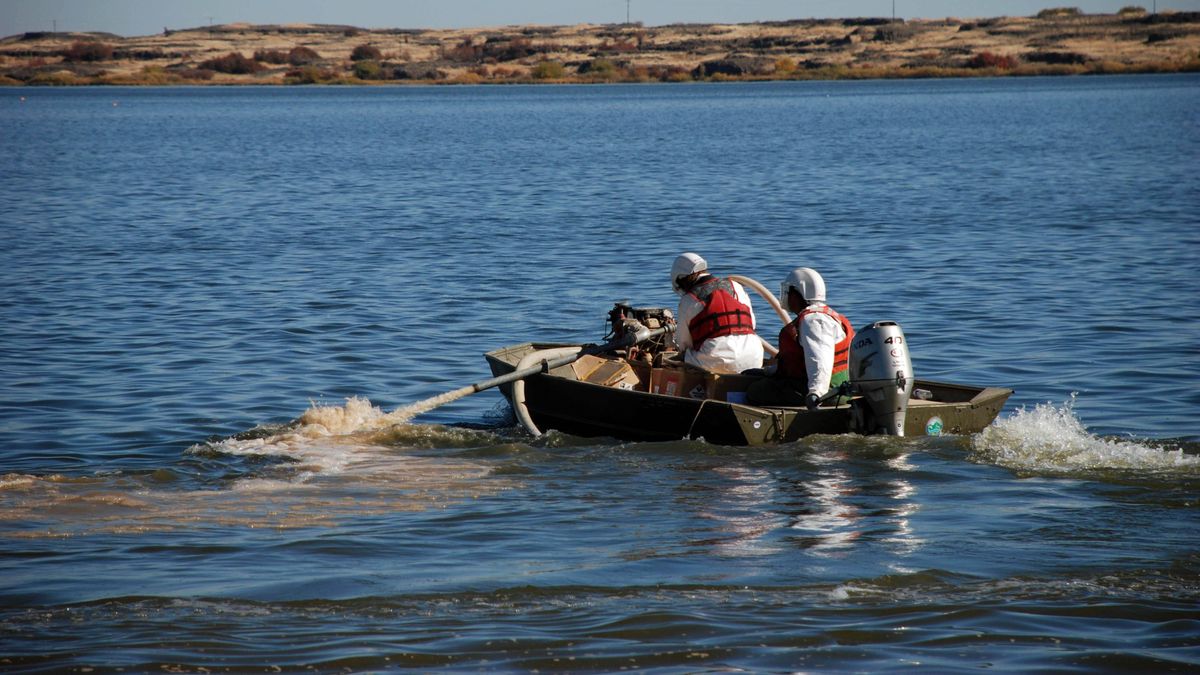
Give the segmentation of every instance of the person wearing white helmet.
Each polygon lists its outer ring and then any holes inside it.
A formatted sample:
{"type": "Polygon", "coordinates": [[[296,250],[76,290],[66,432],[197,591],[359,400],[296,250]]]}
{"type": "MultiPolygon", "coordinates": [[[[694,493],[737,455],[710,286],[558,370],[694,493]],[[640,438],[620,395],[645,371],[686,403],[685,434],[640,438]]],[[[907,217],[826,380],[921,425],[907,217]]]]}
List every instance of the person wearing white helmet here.
{"type": "Polygon", "coordinates": [[[851,322],[827,304],[824,280],[814,269],[804,267],[793,270],[781,285],[780,299],[782,304],[797,315],[796,319],[784,327],[780,333],[775,377],[765,378],[751,385],[747,392],[749,402],[756,404],[806,405],[810,410],[818,407],[820,398],[848,379],[849,351],[854,332],[851,322]]]}
{"type": "Polygon", "coordinates": [[[741,285],[731,280],[709,275],[707,262],[696,253],[686,252],[676,257],[671,270],[672,287],[680,296],[674,339],[686,362],[712,372],[723,373],[737,373],[762,366],[763,348],[761,340],[755,333],[755,319],[749,296],[741,285]]]}

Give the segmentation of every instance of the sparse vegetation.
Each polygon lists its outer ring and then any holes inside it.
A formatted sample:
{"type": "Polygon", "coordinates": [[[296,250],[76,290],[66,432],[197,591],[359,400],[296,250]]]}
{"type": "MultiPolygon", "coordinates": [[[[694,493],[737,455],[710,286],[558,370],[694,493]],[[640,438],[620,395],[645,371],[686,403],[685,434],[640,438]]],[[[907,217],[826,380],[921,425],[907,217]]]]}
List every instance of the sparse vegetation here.
{"type": "Polygon", "coordinates": [[[221,73],[232,74],[254,74],[263,68],[258,62],[237,52],[232,52],[224,56],[207,60],[199,64],[201,68],[221,73]]]}
{"type": "Polygon", "coordinates": [[[639,49],[639,45],[637,41],[632,39],[626,40],[617,39],[612,41],[606,40],[598,47],[598,52],[611,53],[625,53],[634,52],[639,49]]]}
{"type": "Polygon", "coordinates": [[[385,79],[384,71],[379,62],[371,60],[356,61],[353,68],[353,73],[355,77],[361,80],[376,80],[385,79]]]}
{"type": "Polygon", "coordinates": [[[380,61],[383,57],[382,52],[375,46],[368,44],[360,44],[353,49],[350,58],[353,61],[367,61],[365,60],[380,61]]]}
{"type": "Polygon", "coordinates": [[[94,62],[108,60],[113,58],[114,46],[98,42],[82,41],[76,41],[68,48],[62,51],[62,57],[69,62],[94,62]]]}
{"type": "Polygon", "coordinates": [[[515,27],[463,30],[370,30],[331,26],[258,26],[235,31],[184,30],[137,38],[80,33],[63,42],[63,34],[31,33],[0,40],[0,82],[21,85],[252,83],[300,84],[433,83],[549,83],[731,81],[1106,74],[1200,71],[1200,12],[1146,13],[1144,7],[1129,5],[1114,14],[1085,15],[1075,7],[1054,7],[1038,13],[1042,20],[1018,17],[896,21],[880,18],[781,21],[733,25],[683,24],[650,28],[630,25],[515,27]]]}
{"type": "Polygon", "coordinates": [[[293,47],[288,53],[287,58],[287,63],[294,66],[298,66],[314,64],[321,60],[321,56],[314,50],[308,47],[302,46],[293,47]]]}
{"type": "Polygon", "coordinates": [[[541,61],[534,66],[531,72],[532,77],[539,80],[560,79],[564,77],[565,71],[564,65],[556,61],[541,61]]]}
{"type": "Polygon", "coordinates": [[[180,70],[178,73],[179,77],[190,82],[199,82],[212,80],[216,73],[213,69],[202,68],[180,70]]]}
{"type": "Polygon", "coordinates": [[[61,70],[50,72],[40,72],[33,75],[30,79],[26,81],[26,85],[41,86],[72,86],[76,85],[87,84],[88,80],[77,75],[69,71],[61,70]]]}
{"type": "Polygon", "coordinates": [[[1080,65],[1087,63],[1088,59],[1085,55],[1073,52],[1039,52],[1028,53],[1023,57],[1025,61],[1032,63],[1080,65]]]}
{"type": "Polygon", "coordinates": [[[464,63],[494,63],[512,61],[557,50],[558,46],[551,44],[536,45],[527,37],[514,37],[510,39],[490,37],[480,44],[469,37],[452,46],[443,49],[441,54],[443,59],[464,63]]]}
{"type": "Polygon", "coordinates": [[[453,84],[479,84],[483,82],[485,78],[473,71],[466,71],[448,80],[448,83],[453,84]]]}
{"type": "Polygon", "coordinates": [[[1036,16],[1039,19],[1071,18],[1082,16],[1083,12],[1078,7],[1059,7],[1057,8],[1051,8],[1040,10],[1036,16]]]}
{"type": "Polygon", "coordinates": [[[623,71],[614,63],[608,59],[598,58],[579,66],[578,73],[587,76],[591,79],[600,80],[612,80],[620,78],[624,75],[623,71]]]}
{"type": "Polygon", "coordinates": [[[298,68],[290,71],[285,75],[284,84],[322,84],[336,81],[337,75],[332,71],[309,65],[298,68]]]}
{"type": "Polygon", "coordinates": [[[279,50],[259,50],[254,52],[253,59],[258,62],[279,65],[287,63],[288,59],[287,54],[279,50]]]}
{"type": "Polygon", "coordinates": [[[1015,57],[1008,55],[1000,55],[987,51],[983,51],[973,56],[968,62],[968,67],[977,69],[986,68],[992,68],[1000,70],[1010,70],[1016,67],[1019,62],[1015,57]]]}

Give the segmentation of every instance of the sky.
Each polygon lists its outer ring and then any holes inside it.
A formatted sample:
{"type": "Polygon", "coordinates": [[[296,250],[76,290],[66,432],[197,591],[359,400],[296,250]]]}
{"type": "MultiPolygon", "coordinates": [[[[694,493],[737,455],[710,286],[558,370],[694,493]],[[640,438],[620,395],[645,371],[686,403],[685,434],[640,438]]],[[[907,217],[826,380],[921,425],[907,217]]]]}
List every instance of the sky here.
{"type": "Polygon", "coordinates": [[[127,37],[160,33],[164,28],[179,29],[238,22],[255,24],[312,23],[351,25],[363,28],[466,28],[522,24],[563,25],[582,23],[621,23],[628,19],[649,26],[677,23],[738,23],[806,18],[885,17],[895,15],[899,18],[1030,16],[1047,7],[1071,6],[1088,13],[1111,13],[1132,4],[1159,10],[1200,11],[1200,0],[665,0],[173,0],[0,0],[0,37],[32,31],[108,32],[127,37]]]}

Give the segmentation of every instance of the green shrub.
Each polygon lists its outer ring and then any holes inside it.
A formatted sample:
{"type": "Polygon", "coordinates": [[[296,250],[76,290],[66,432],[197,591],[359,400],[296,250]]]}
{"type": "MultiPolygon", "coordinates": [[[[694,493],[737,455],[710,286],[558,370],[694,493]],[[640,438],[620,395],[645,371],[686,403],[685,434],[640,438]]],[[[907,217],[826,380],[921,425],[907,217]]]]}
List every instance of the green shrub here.
{"type": "Polygon", "coordinates": [[[620,75],[621,69],[614,63],[607,59],[597,58],[580,66],[578,70],[579,74],[588,76],[597,79],[613,79],[620,75]]]}
{"type": "Polygon", "coordinates": [[[378,61],[370,60],[356,61],[353,69],[353,73],[355,77],[361,80],[372,80],[385,79],[384,72],[378,61]]]}
{"type": "Polygon", "coordinates": [[[321,84],[335,79],[336,75],[332,72],[315,66],[309,65],[288,71],[285,75],[284,82],[287,84],[321,84]]]}
{"type": "Polygon", "coordinates": [[[1140,16],[1146,14],[1146,10],[1143,6],[1126,6],[1121,8],[1118,13],[1119,16],[1140,16]]]}
{"type": "Polygon", "coordinates": [[[532,78],[541,79],[559,79],[563,77],[565,73],[564,65],[556,61],[541,61],[534,66],[531,71],[532,78]]]}

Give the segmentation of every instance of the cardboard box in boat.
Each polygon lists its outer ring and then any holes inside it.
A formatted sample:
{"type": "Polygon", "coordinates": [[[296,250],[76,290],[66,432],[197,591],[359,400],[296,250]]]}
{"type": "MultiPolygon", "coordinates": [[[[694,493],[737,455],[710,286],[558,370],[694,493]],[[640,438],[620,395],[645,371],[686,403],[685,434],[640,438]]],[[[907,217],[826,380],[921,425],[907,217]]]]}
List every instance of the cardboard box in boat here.
{"type": "Polygon", "coordinates": [[[751,382],[755,381],[756,377],[752,376],[733,374],[719,374],[711,373],[706,376],[707,388],[706,392],[707,398],[736,403],[747,403],[746,392],[751,382]]]}
{"type": "Polygon", "coordinates": [[[746,403],[746,390],[756,378],[752,376],[711,373],[688,367],[684,368],[670,367],[653,369],[650,378],[650,391],[653,393],[694,398],[705,398],[738,403],[746,403]]]}
{"type": "Polygon", "coordinates": [[[706,398],[739,403],[746,403],[745,390],[755,378],[743,375],[710,373],[683,364],[652,368],[645,364],[590,356],[586,356],[571,364],[578,380],[606,386],[644,391],[663,395],[696,398],[706,398]]]}
{"type": "Polygon", "coordinates": [[[624,389],[637,389],[646,390],[642,375],[627,362],[623,360],[604,359],[591,355],[587,355],[574,362],[572,366],[576,376],[579,380],[596,384],[624,389]]]}
{"type": "Polygon", "coordinates": [[[673,396],[696,398],[706,398],[708,386],[707,379],[709,373],[690,367],[672,367],[653,368],[651,375],[649,389],[651,393],[673,396]]]}

